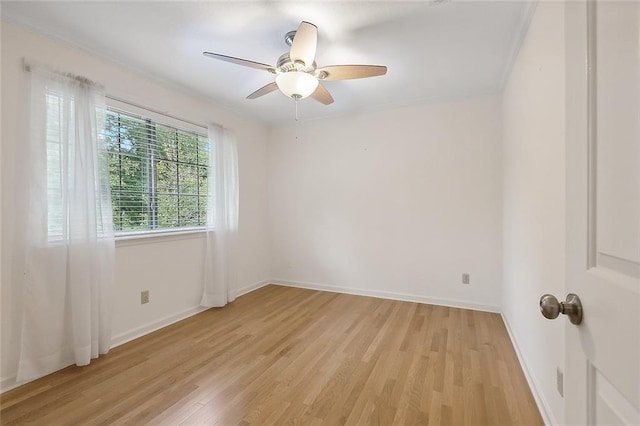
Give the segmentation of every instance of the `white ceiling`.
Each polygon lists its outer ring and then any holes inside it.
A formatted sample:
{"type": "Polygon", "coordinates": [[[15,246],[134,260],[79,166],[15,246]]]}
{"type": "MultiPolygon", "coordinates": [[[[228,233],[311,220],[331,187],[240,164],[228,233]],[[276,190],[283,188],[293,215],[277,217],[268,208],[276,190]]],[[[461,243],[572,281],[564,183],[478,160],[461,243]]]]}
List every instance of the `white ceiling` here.
{"type": "Polygon", "coordinates": [[[284,42],[284,34],[296,28],[302,19],[314,23],[319,29],[317,57],[318,66],[341,64],[371,64],[388,66],[388,75],[365,79],[324,83],[336,101],[328,107],[308,98],[299,103],[301,119],[313,119],[420,102],[444,100],[499,92],[528,25],[532,3],[520,1],[454,1],[394,1],[277,2],[271,1],[185,2],[50,1],[46,2],[1,1],[2,18],[22,25],[151,75],[155,78],[205,98],[218,105],[271,124],[292,122],[295,103],[277,91],[252,101],[245,99],[248,94],[273,80],[274,76],[266,72],[206,58],[201,53],[205,50],[273,65],[281,54],[289,49],[284,42]]]}

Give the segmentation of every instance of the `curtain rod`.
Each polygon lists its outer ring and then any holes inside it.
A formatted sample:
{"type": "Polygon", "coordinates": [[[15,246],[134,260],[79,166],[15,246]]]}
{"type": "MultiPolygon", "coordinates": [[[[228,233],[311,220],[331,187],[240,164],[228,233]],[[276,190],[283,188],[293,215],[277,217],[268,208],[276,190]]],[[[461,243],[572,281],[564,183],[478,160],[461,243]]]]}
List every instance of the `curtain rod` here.
{"type": "MultiPolygon", "coordinates": [[[[209,126],[198,123],[179,117],[145,106],[114,96],[107,94],[104,96],[108,99],[126,104],[131,106],[149,111],[158,114],[177,120],[205,129],[208,129],[209,126]]],[[[31,64],[23,57],[23,67],[24,71],[29,72],[31,71],[31,64]]]]}

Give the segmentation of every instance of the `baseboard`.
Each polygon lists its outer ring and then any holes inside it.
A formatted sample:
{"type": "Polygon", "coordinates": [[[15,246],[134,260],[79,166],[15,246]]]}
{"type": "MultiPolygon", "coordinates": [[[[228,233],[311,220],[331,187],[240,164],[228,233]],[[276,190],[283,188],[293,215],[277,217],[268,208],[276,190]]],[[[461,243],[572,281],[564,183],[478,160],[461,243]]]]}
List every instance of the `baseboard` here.
{"type": "MultiPolygon", "coordinates": [[[[209,308],[198,306],[196,306],[183,311],[144,325],[135,329],[113,337],[111,347],[113,348],[158,330],[167,326],[185,319],[209,309],[209,308]]],[[[238,289],[237,293],[237,297],[240,297],[266,285],[271,282],[268,280],[263,280],[238,289]]]]}
{"type": "MultiPolygon", "coordinates": [[[[111,349],[143,336],[209,309],[200,306],[196,306],[175,314],[162,318],[113,337],[111,349]]],[[[24,382],[16,383],[16,375],[15,374],[0,379],[0,394],[28,383],[24,382]]],[[[263,280],[238,289],[237,297],[240,297],[267,285],[272,282],[269,280],[263,280]]]]}
{"type": "Polygon", "coordinates": [[[123,344],[151,333],[172,324],[202,312],[208,309],[200,306],[196,306],[175,314],[173,314],[155,321],[146,324],[129,331],[117,335],[112,337],[111,348],[114,348],[123,344]]]}
{"type": "Polygon", "coordinates": [[[534,375],[530,371],[527,366],[526,359],[522,353],[508,320],[508,317],[503,313],[501,313],[502,318],[515,351],[521,367],[542,417],[545,425],[556,425],[558,424],[549,405],[544,396],[540,391],[540,387],[534,375]]]}
{"type": "MultiPolygon", "coordinates": [[[[473,302],[429,297],[400,293],[334,286],[314,283],[276,279],[274,280],[263,280],[238,289],[237,298],[270,284],[349,294],[412,302],[429,304],[498,313],[501,309],[497,306],[486,305],[473,302]]],[[[112,337],[112,348],[116,347],[204,311],[208,308],[196,306],[175,314],[162,318],[121,334],[112,337]]],[[[0,379],[0,394],[24,384],[23,382],[16,384],[15,375],[0,379]]],[[[529,382],[529,377],[523,364],[522,366],[529,382]]],[[[522,363],[519,351],[516,349],[519,358],[522,363]]],[[[514,347],[517,347],[512,336],[514,347]]],[[[538,400],[534,391],[534,397],[538,400]]],[[[533,387],[530,381],[530,386],[533,387]]]]}
{"type": "Polygon", "coordinates": [[[237,290],[237,297],[239,297],[249,293],[267,285],[271,284],[271,280],[264,280],[249,285],[237,290]]]}
{"type": "Polygon", "coordinates": [[[16,376],[15,374],[10,376],[2,378],[0,381],[0,394],[8,391],[27,383],[28,382],[20,383],[16,383],[16,376]]]}
{"type": "Polygon", "coordinates": [[[341,287],[323,284],[306,282],[278,279],[274,279],[269,282],[276,285],[301,288],[324,291],[366,296],[379,298],[412,302],[450,307],[468,309],[496,313],[500,313],[500,307],[491,305],[481,304],[474,302],[462,300],[429,297],[418,295],[391,292],[347,287],[341,287]]]}

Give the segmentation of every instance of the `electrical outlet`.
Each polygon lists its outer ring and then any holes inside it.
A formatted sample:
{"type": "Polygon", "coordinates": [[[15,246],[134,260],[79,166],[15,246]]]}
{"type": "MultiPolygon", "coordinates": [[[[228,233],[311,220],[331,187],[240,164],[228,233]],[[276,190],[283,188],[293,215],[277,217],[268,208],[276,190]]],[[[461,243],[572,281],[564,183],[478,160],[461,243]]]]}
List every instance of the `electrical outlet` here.
{"type": "Polygon", "coordinates": [[[147,290],[141,292],[141,304],[145,304],[149,303],[149,291],[147,290]]]}
{"type": "Polygon", "coordinates": [[[470,274],[466,273],[463,273],[462,276],[462,283],[465,284],[470,284],[470,274]]]}
{"type": "Polygon", "coordinates": [[[557,390],[559,394],[563,397],[564,396],[563,381],[563,371],[559,368],[558,367],[556,372],[557,374],[556,380],[557,384],[557,390]]]}

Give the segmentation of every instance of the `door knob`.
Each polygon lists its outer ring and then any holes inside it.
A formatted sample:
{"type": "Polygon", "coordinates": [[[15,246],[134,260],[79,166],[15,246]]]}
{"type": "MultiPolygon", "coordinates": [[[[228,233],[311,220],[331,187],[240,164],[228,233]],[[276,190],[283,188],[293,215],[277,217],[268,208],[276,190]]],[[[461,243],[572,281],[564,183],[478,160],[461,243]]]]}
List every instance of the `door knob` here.
{"type": "Polygon", "coordinates": [[[571,293],[566,296],[566,301],[560,303],[557,298],[550,294],[544,294],[540,299],[540,309],[543,316],[548,319],[554,319],[558,317],[560,313],[567,315],[572,323],[576,325],[580,324],[582,322],[583,312],[581,301],[577,295],[571,293]]]}

